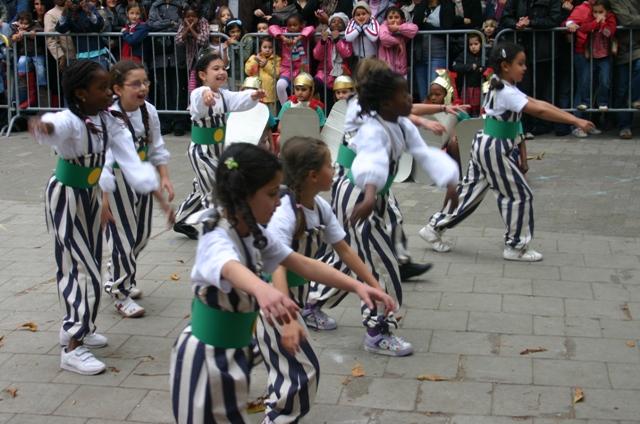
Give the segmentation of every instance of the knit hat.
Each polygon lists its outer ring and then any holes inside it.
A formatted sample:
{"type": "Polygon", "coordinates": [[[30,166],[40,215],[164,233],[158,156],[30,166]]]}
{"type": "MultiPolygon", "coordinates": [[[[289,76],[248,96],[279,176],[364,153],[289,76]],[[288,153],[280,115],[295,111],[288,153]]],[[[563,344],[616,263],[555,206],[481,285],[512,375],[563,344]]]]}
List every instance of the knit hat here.
{"type": "Polygon", "coordinates": [[[333,19],[335,18],[339,18],[344,22],[345,28],[348,24],[349,20],[348,16],[344,13],[340,12],[337,12],[330,16],[329,19],[328,23],[330,24],[333,19]]]}
{"type": "Polygon", "coordinates": [[[334,82],[333,91],[347,88],[350,89],[355,89],[355,85],[353,80],[352,80],[350,76],[346,75],[341,75],[336,78],[334,82]]]}
{"type": "Polygon", "coordinates": [[[369,14],[371,14],[371,10],[368,4],[364,1],[358,1],[355,5],[352,11],[352,17],[355,13],[355,12],[358,8],[362,8],[366,10],[369,14]]]}
{"type": "Polygon", "coordinates": [[[445,105],[451,104],[457,97],[455,93],[455,87],[454,83],[452,79],[453,78],[449,70],[440,68],[434,71],[439,75],[430,84],[438,84],[446,90],[447,94],[445,97],[445,105]]]}

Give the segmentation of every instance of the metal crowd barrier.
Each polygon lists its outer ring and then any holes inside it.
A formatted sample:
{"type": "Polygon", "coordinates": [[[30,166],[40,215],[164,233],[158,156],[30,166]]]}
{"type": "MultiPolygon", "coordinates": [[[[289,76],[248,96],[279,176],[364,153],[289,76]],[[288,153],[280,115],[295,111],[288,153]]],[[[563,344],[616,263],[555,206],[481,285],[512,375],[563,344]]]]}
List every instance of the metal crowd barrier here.
{"type": "MultiPolygon", "coordinates": [[[[79,38],[86,44],[101,46],[90,58],[100,62],[107,67],[121,58],[122,44],[122,33],[72,34],[46,33],[36,33],[35,41],[36,49],[44,45],[46,53],[46,85],[33,82],[39,79],[26,76],[20,75],[18,68],[18,42],[6,51],[6,102],[0,105],[0,111],[6,110],[9,124],[3,127],[0,133],[9,136],[16,120],[26,114],[58,110],[64,106],[61,84],[61,71],[55,58],[63,54],[69,59],[69,54],[60,43],[61,39],[79,38]],[[27,101],[33,91],[38,102],[31,104],[27,101]],[[19,107],[26,100],[26,108],[19,107]],[[23,97],[26,90],[27,99],[23,97]]],[[[143,49],[143,54],[152,85],[149,98],[155,105],[160,114],[188,115],[186,93],[189,86],[189,68],[186,63],[186,47],[175,45],[175,33],[150,33],[143,49]],[[166,96],[167,90],[175,90],[170,96],[166,96]]],[[[566,63],[566,58],[557,56],[558,44],[567,31],[565,27],[546,30],[527,29],[522,31],[507,29],[497,33],[495,40],[521,40],[525,37],[530,37],[528,52],[533,84],[533,93],[538,92],[538,66],[542,62],[537,56],[537,34],[547,32],[551,34],[551,72],[548,76],[551,82],[551,101],[556,98],[558,77],[563,78],[560,85],[566,96],[566,88],[569,87],[569,102],[559,106],[567,111],[575,111],[574,69],[574,37],[569,41],[570,57],[570,72],[558,76],[558,63],[566,63]]],[[[453,60],[451,49],[452,43],[462,41],[462,48],[466,49],[469,35],[478,34],[485,46],[484,34],[476,30],[447,30],[443,31],[419,31],[417,36],[407,44],[408,60],[408,79],[410,91],[414,93],[416,59],[413,51],[418,38],[435,37],[444,38],[446,49],[446,63],[450,66],[453,60]]],[[[239,67],[240,75],[236,75],[235,55],[229,55],[229,83],[231,89],[236,81],[241,83],[245,76],[243,42],[248,36],[256,40],[270,35],[263,33],[249,33],[239,41],[240,49],[239,58],[243,65],[239,67]]],[[[625,103],[626,107],[609,107],[610,112],[626,112],[635,111],[631,104],[632,96],[630,87],[625,103]]],[[[628,70],[630,83],[632,80],[632,48],[629,51],[628,70]]],[[[310,61],[313,54],[309,38],[306,43],[306,54],[310,61]]],[[[466,102],[466,91],[464,83],[459,89],[461,101],[466,102]]],[[[634,29],[618,27],[617,32],[628,32],[632,40],[634,29]]],[[[229,38],[224,34],[212,32],[211,37],[220,37],[222,43],[229,38]]],[[[325,72],[331,58],[326,55],[323,59],[325,72]]],[[[420,59],[430,68],[432,57],[420,59]]],[[[332,95],[325,83],[324,98],[332,95]]],[[[484,47],[482,53],[482,62],[486,64],[487,59],[484,47]]],[[[259,44],[254,42],[254,53],[259,52],[259,44]]],[[[591,62],[590,67],[591,82],[593,80],[593,66],[591,62]]],[[[300,33],[286,33],[285,36],[296,36],[300,33]]],[[[280,66],[293,66],[291,60],[286,64],[280,66]]],[[[591,99],[595,85],[591,84],[591,99]]],[[[615,90],[613,86],[610,91],[611,98],[615,90]]],[[[274,83],[274,95],[277,99],[276,87],[274,83]]],[[[280,44],[274,39],[274,48],[280,44]]],[[[322,33],[315,33],[316,40],[322,33]]],[[[598,110],[590,107],[587,112],[598,110]]],[[[67,66],[72,62],[68,59],[67,66]]]]}

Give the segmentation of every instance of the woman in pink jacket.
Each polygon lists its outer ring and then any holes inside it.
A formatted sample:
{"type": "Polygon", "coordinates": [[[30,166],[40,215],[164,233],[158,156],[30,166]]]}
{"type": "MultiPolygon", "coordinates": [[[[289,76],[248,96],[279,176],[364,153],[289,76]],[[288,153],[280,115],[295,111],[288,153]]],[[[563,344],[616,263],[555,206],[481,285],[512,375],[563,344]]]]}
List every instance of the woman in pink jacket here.
{"type": "Polygon", "coordinates": [[[327,107],[327,114],[331,109],[334,102],[332,90],[334,81],[337,77],[342,75],[345,68],[348,70],[348,59],[352,56],[353,52],[352,44],[344,39],[345,38],[339,34],[344,31],[349,20],[346,14],[338,12],[333,15],[329,18],[329,31],[323,30],[320,38],[313,49],[313,56],[318,62],[317,70],[314,78],[315,92],[320,94],[322,100],[327,107]],[[325,85],[330,93],[325,97],[324,89],[325,85]]]}
{"type": "Polygon", "coordinates": [[[277,39],[281,46],[281,54],[282,58],[281,63],[280,76],[276,85],[277,96],[281,104],[286,103],[288,96],[287,91],[292,81],[300,72],[300,66],[304,63],[309,73],[309,60],[306,52],[308,48],[308,38],[313,35],[315,31],[313,26],[304,26],[302,16],[298,13],[294,13],[286,19],[286,27],[282,27],[275,25],[269,25],[269,35],[277,39]],[[291,35],[283,35],[287,33],[300,34],[295,36],[291,35]]]}
{"type": "Polygon", "coordinates": [[[407,57],[407,42],[415,37],[418,31],[418,26],[412,23],[405,22],[402,10],[395,7],[392,7],[386,10],[385,20],[380,27],[380,42],[378,52],[378,58],[390,64],[392,70],[407,77],[408,70],[407,57]]]}

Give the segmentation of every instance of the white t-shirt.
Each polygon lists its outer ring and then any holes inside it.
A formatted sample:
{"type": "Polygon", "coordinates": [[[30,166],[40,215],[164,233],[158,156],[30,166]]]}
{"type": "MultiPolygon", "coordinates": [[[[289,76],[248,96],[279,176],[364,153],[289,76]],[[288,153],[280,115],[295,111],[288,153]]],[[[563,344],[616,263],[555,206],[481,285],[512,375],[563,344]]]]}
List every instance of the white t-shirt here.
{"type": "MultiPolygon", "coordinates": [[[[268,230],[278,241],[283,243],[288,246],[292,245],[294,235],[297,224],[296,215],[292,206],[290,196],[284,196],[281,200],[281,204],[276,210],[268,226],[268,230]]],[[[342,227],[333,213],[331,207],[324,199],[319,196],[315,196],[315,200],[323,220],[325,227],[323,235],[323,241],[331,245],[336,243],[344,239],[347,236],[342,227]]],[[[309,209],[302,207],[306,220],[307,228],[312,228],[320,225],[320,219],[315,210],[309,209]]]]}
{"type": "Polygon", "coordinates": [[[494,90],[494,102],[495,108],[490,108],[488,103],[485,107],[486,114],[490,116],[501,116],[506,112],[511,111],[520,113],[529,101],[524,93],[514,86],[503,80],[504,88],[499,90],[494,90]]]}
{"type": "MultiPolygon", "coordinates": [[[[230,261],[237,261],[246,265],[244,258],[244,247],[236,245],[224,228],[218,227],[199,238],[194,266],[191,273],[191,278],[194,284],[202,284],[213,285],[225,293],[229,293],[232,289],[232,283],[221,277],[222,267],[230,261]]],[[[268,241],[267,247],[260,251],[263,271],[269,274],[273,273],[284,259],[285,260],[293,250],[278,240],[261,227],[263,233],[268,241]]],[[[247,249],[250,260],[255,262],[256,250],[253,244],[253,236],[243,237],[242,239],[247,249]]]]}

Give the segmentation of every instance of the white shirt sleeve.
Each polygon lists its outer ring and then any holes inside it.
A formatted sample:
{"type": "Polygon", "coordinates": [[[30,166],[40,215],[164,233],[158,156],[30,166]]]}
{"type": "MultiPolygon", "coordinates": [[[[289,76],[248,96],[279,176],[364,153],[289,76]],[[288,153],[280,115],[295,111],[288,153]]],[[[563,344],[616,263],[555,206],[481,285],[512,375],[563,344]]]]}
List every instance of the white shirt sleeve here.
{"type": "Polygon", "coordinates": [[[291,206],[290,197],[284,195],[281,199],[281,203],[274,213],[268,225],[268,229],[272,236],[282,243],[288,246],[292,246],[293,236],[295,231],[297,220],[296,216],[291,206]]]}
{"type": "Polygon", "coordinates": [[[229,293],[232,289],[232,285],[229,281],[222,278],[221,272],[224,265],[231,261],[243,262],[234,244],[228,237],[225,230],[221,228],[217,228],[199,237],[196,253],[196,257],[193,268],[191,272],[191,278],[194,283],[201,283],[215,286],[225,293],[229,293]]]}
{"type": "Polygon", "coordinates": [[[412,154],[414,158],[429,175],[433,182],[439,187],[443,188],[450,184],[457,184],[459,176],[459,170],[456,162],[440,149],[428,146],[421,137],[417,129],[408,118],[401,117],[398,122],[404,130],[406,146],[408,151],[412,154]]]}
{"type": "Polygon", "coordinates": [[[357,154],[352,165],[351,170],[356,185],[363,189],[369,184],[375,185],[378,192],[386,185],[389,173],[389,154],[388,147],[390,143],[389,137],[386,131],[377,120],[371,119],[367,121],[367,125],[362,125],[355,137],[350,140],[349,147],[354,148],[357,154]]]}
{"type": "Polygon", "coordinates": [[[116,178],[113,171],[113,165],[114,161],[113,156],[111,149],[107,149],[105,156],[105,165],[100,175],[99,184],[103,192],[111,192],[115,191],[116,187],[116,178]]]}
{"type": "Polygon", "coordinates": [[[325,225],[324,236],[323,238],[326,243],[332,245],[339,242],[345,238],[346,234],[342,226],[335,215],[329,203],[320,196],[316,196],[315,199],[322,216],[325,225]]]}
{"type": "Polygon", "coordinates": [[[227,103],[228,111],[226,112],[243,111],[251,109],[256,106],[259,102],[259,100],[252,100],[251,98],[252,90],[250,90],[239,92],[234,92],[224,89],[220,91],[221,96],[223,95],[227,103]]]}
{"type": "Polygon", "coordinates": [[[263,269],[265,273],[272,274],[280,265],[293,251],[289,246],[285,244],[272,234],[265,228],[261,226],[263,234],[268,238],[268,246],[261,250],[261,254],[263,263],[263,269]]]}
{"type": "Polygon", "coordinates": [[[495,109],[486,108],[487,114],[491,116],[498,116],[508,111],[521,112],[528,102],[527,95],[517,88],[506,83],[505,82],[504,88],[496,91],[495,96],[495,109]]]}
{"type": "Polygon", "coordinates": [[[167,164],[170,157],[170,152],[166,149],[164,140],[161,134],[161,127],[157,110],[154,106],[147,102],[145,102],[150,121],[150,125],[149,134],[150,142],[147,160],[155,166],[167,164]]]}
{"type": "MultiPolygon", "coordinates": [[[[190,114],[192,120],[196,120],[208,116],[209,107],[204,104],[203,99],[203,95],[212,90],[208,87],[204,86],[200,86],[195,89],[191,92],[190,99],[190,114]]],[[[221,99],[217,98],[215,102],[221,102],[221,99]]]]}
{"type": "Polygon", "coordinates": [[[108,114],[104,114],[105,121],[109,138],[109,146],[112,151],[114,160],[118,162],[119,166],[122,171],[127,182],[137,193],[149,193],[157,189],[159,185],[153,165],[149,163],[142,163],[132,142],[132,136],[125,123],[108,114]]]}

